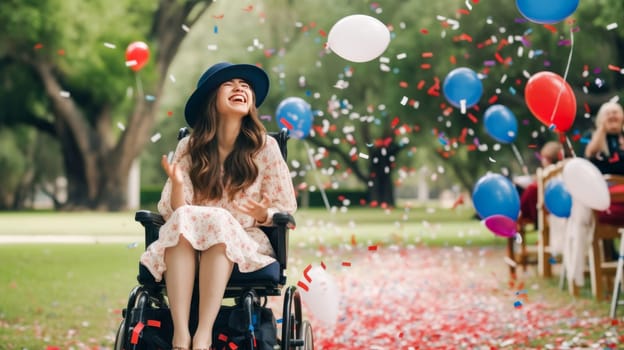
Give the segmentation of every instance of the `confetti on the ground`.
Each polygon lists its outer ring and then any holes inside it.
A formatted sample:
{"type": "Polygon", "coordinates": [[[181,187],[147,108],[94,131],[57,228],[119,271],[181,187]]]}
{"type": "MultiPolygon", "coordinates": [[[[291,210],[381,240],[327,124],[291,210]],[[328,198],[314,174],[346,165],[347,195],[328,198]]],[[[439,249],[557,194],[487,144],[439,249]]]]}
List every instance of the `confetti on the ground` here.
{"type": "MultiPolygon", "coordinates": [[[[620,320],[611,321],[606,315],[598,317],[576,311],[571,306],[555,306],[546,302],[535,288],[525,289],[523,281],[509,279],[508,266],[503,263],[504,249],[494,248],[461,248],[391,247],[372,254],[366,247],[348,251],[331,250],[331,258],[326,256],[327,270],[332,276],[340,296],[338,320],[334,326],[325,326],[304,303],[303,317],[312,323],[316,349],[324,350],[379,349],[577,349],[616,349],[621,345],[624,328],[620,320]]],[[[270,303],[278,319],[281,315],[282,299],[272,299],[270,303]]]]}

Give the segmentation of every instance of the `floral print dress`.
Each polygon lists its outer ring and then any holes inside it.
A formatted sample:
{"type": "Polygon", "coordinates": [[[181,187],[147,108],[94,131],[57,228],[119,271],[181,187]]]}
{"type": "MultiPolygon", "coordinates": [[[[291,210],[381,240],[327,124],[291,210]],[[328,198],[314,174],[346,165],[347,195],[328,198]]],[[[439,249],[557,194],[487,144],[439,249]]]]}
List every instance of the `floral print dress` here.
{"type": "Polygon", "coordinates": [[[254,158],[259,171],[258,176],[249,188],[236,194],[231,202],[225,195],[222,199],[193,203],[193,189],[189,174],[191,159],[187,152],[189,137],[183,138],[178,144],[172,161],[182,171],[184,179],[184,196],[186,204],[173,211],[170,201],[171,193],[171,182],[169,178],[164,186],[158,206],[158,210],[165,220],[165,224],[159,229],[159,238],[147,247],[139,260],[148,269],[157,281],[161,280],[166,267],[164,257],[166,248],[176,246],[182,235],[197,251],[203,251],[216,244],[225,244],[227,258],[237,264],[240,272],[250,272],[258,270],[275,261],[272,247],[268,238],[258,226],[272,226],[272,215],[277,212],[294,213],[297,207],[295,194],[288,167],[283,159],[277,142],[273,137],[267,136],[264,144],[254,158]],[[234,202],[241,204],[250,199],[260,202],[264,192],[271,198],[267,221],[260,224],[252,217],[237,210],[234,202]]]}

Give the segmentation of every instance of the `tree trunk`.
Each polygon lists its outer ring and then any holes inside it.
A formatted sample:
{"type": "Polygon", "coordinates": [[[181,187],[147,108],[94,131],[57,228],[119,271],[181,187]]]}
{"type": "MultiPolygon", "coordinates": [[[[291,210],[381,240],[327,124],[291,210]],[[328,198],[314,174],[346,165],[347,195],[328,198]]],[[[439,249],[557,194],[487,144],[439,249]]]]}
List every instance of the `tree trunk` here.
{"type": "Polygon", "coordinates": [[[112,135],[109,106],[88,106],[97,108],[86,108],[79,106],[75,100],[62,94],[61,83],[62,79],[52,62],[36,60],[25,58],[35,69],[41,78],[47,95],[51,103],[51,112],[54,117],[54,133],[60,143],[63,156],[65,173],[68,183],[67,200],[63,205],[63,209],[92,209],[116,211],[126,209],[128,178],[132,164],[150,138],[150,133],[155,123],[154,112],[158,109],[167,71],[184,37],[184,32],[173,28],[178,28],[183,24],[190,26],[196,22],[212,3],[189,1],[183,2],[161,1],[158,9],[153,17],[153,26],[149,35],[155,44],[155,64],[158,76],[156,82],[149,88],[157,98],[153,101],[147,101],[143,96],[139,96],[127,121],[125,130],[115,145],[112,135]],[[89,118],[84,116],[83,110],[98,110],[100,114],[89,118]],[[87,119],[93,119],[93,125],[87,119]]]}
{"type": "Polygon", "coordinates": [[[399,148],[393,142],[387,146],[383,145],[381,147],[376,146],[372,150],[371,154],[369,154],[370,162],[369,189],[369,201],[372,203],[378,203],[379,205],[392,207],[396,206],[394,191],[394,185],[392,177],[395,162],[394,161],[399,148]]]}

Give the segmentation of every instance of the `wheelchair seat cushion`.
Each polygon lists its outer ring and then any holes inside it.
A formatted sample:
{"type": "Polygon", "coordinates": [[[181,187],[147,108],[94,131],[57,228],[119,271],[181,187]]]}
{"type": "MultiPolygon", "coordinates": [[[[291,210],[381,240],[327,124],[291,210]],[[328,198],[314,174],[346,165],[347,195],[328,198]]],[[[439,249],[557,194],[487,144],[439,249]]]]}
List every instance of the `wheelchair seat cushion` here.
{"type": "Polygon", "coordinates": [[[237,264],[235,264],[228,285],[251,285],[249,284],[257,285],[275,285],[279,284],[281,271],[279,263],[276,261],[258,270],[244,273],[240,271],[237,264]]]}

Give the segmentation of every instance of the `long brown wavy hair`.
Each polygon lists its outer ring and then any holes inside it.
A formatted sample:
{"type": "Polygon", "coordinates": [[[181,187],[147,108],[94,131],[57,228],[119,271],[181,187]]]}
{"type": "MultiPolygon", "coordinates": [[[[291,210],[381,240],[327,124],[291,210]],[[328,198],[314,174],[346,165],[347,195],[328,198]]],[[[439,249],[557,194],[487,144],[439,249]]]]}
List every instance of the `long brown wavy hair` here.
{"type": "Polygon", "coordinates": [[[191,157],[191,166],[189,175],[194,188],[194,201],[221,199],[225,192],[230,200],[234,199],[235,194],[246,189],[254,182],[258,175],[258,168],[253,159],[255,155],[260,149],[265,141],[266,130],[258,117],[256,108],[253,102],[248,115],[243,117],[240,132],[235,141],[234,147],[232,151],[223,162],[223,175],[221,171],[221,162],[218,147],[218,126],[221,121],[217,106],[216,89],[208,95],[203,109],[204,114],[197,119],[190,136],[188,151],[191,157]]]}

